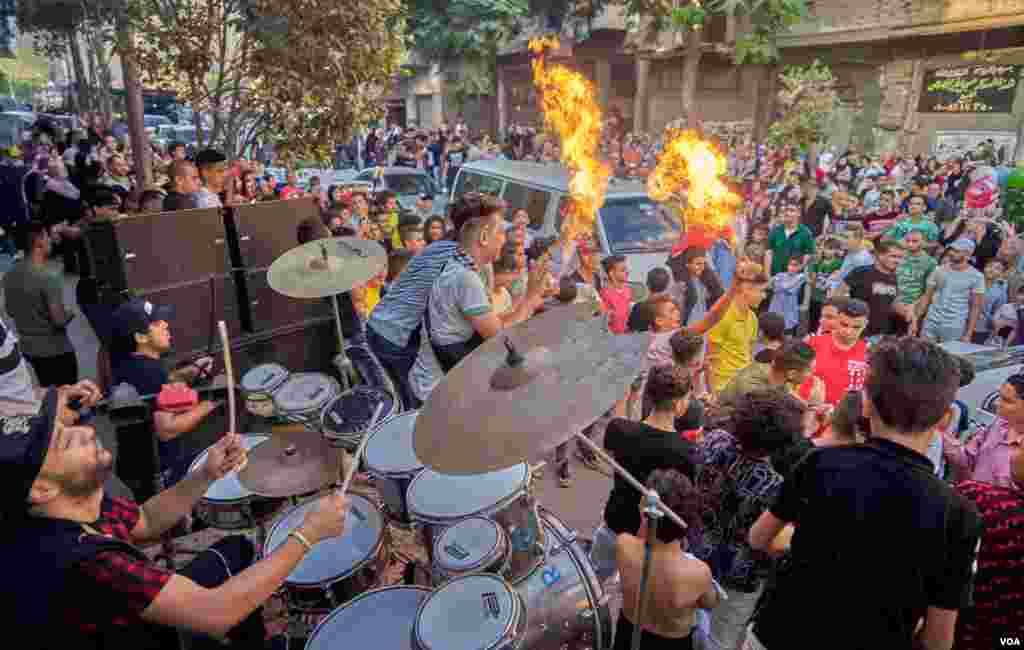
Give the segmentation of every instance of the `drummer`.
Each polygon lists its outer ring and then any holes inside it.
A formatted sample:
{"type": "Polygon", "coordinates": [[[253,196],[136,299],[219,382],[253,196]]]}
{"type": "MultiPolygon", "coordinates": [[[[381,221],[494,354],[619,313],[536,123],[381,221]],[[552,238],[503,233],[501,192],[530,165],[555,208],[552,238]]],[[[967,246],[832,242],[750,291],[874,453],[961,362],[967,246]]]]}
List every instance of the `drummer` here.
{"type": "Polygon", "coordinates": [[[505,242],[504,206],[500,201],[485,195],[466,195],[453,207],[453,219],[463,224],[458,237],[458,246],[452,259],[445,264],[430,291],[424,316],[422,341],[416,360],[409,374],[409,382],[417,402],[422,403],[445,374],[484,341],[498,334],[502,329],[528,319],[543,303],[548,273],[546,262],[535,263],[529,272],[526,295],[515,307],[499,315],[492,309],[490,295],[479,270],[497,259],[505,242]]]}
{"type": "Polygon", "coordinates": [[[163,569],[140,550],[140,545],[155,541],[192,510],[213,483],[244,463],[247,457],[238,435],[226,435],[210,449],[206,464],[175,486],[141,504],[105,495],[103,484],[112,473],[113,459],[90,426],[68,425],[58,415],[68,408],[68,394],[51,388],[37,417],[0,417],[0,509],[6,516],[0,552],[8,563],[7,581],[17,588],[4,588],[2,608],[37,647],[148,648],[175,637],[171,626],[196,635],[192,649],[222,648],[212,637],[228,637],[235,647],[263,648],[265,635],[260,606],[279,588],[311,548],[320,541],[343,534],[346,500],[335,494],[323,498],[295,532],[272,554],[254,564],[255,548],[243,535],[225,538],[197,556],[180,574],[163,569]]]}
{"type": "MultiPolygon", "coordinates": [[[[170,351],[172,339],[169,322],[173,311],[168,307],[155,305],[142,299],[132,299],[118,307],[113,316],[115,337],[112,358],[113,385],[126,384],[133,387],[140,396],[159,394],[164,385],[175,383],[192,383],[212,369],[212,358],[204,357],[177,371],[169,373],[160,359],[170,351]]],[[[159,441],[159,451],[163,484],[169,487],[182,479],[194,457],[186,452],[181,437],[194,430],[219,407],[216,402],[203,401],[182,412],[155,411],[154,428],[159,441]]]]}

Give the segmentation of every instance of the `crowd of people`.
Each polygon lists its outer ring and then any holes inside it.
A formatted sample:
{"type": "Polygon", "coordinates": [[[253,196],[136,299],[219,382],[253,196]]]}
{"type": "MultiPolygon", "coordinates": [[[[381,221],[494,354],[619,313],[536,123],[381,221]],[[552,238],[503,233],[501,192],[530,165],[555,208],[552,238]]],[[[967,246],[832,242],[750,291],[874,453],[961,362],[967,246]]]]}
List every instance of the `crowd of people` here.
{"type": "MultiPolygon", "coordinates": [[[[956,392],[973,381],[974,369],[940,345],[957,341],[999,346],[1024,343],[1022,242],[999,214],[999,177],[982,155],[942,162],[904,156],[881,158],[850,153],[808,161],[796,149],[738,146],[729,149],[731,181],[746,201],[729,232],[688,234],[647,277],[643,296],[629,285],[629,257],[601,254],[595,240],[546,238],[532,231],[527,210],[508,213],[498,198],[473,192],[456,198],[446,216],[435,216],[428,195],[405,212],[392,194],[288,184],[266,194],[260,167],[207,149],[190,159],[174,148],[162,209],[210,207],[267,196],[314,195],[322,215],[299,224],[298,243],[339,235],[377,240],[388,252],[388,271],[349,296],[370,347],[407,409],[419,408],[454,365],[504,330],[563,304],[588,302],[616,334],[650,333],[650,348],[628,392],[602,420],[603,446],[619,463],[660,495],[688,523],[685,529],[662,517],[652,540],[642,494],[616,475],[592,544],[591,560],[602,579],[620,579],[625,603],[617,623],[616,648],[627,648],[635,625],[643,629],[643,648],[696,648],[710,640],[727,649],[764,650],[825,643],[840,648],[988,648],[1020,635],[1024,608],[1024,374],[1012,375],[1000,389],[995,422],[975,431],[956,392]],[[651,541],[653,568],[643,621],[634,609],[647,541],[651,541]]],[[[4,418],[0,457],[8,513],[18,522],[8,545],[62,589],[32,577],[34,598],[18,597],[11,607],[25,621],[123,641],[154,625],[181,627],[203,637],[225,635],[237,644],[262,644],[259,608],[317,540],[340,534],[344,498],[328,496],[280,550],[256,562],[252,546],[232,536],[185,572],[167,572],[136,552],[135,546],[176,527],[213,481],[245,461],[238,438],[228,435],[211,451],[204,471],[185,474],[191,460],[173,443],[216,408],[208,402],[156,422],[167,490],[141,506],[103,493],[113,462],[77,409],[100,400],[100,389],[74,372],[60,282],[47,264],[55,243],[74,239],[75,220],[59,219],[41,204],[40,218],[22,229],[24,255],[3,281],[16,332],[0,330],[0,352],[6,352],[0,406],[4,418]]],[[[208,371],[206,362],[167,374],[159,361],[170,349],[169,317],[149,302],[130,300],[115,314],[114,376],[145,391],[175,380],[191,381],[208,371]]],[[[451,133],[374,134],[371,162],[390,156],[430,170],[450,185],[470,146],[485,150],[459,121],[451,133]]],[[[604,150],[629,174],[643,176],[661,145],[641,136],[608,136],[604,150]]],[[[96,182],[77,185],[85,207],[101,215],[124,206],[115,153],[96,182]]],[[[555,164],[560,154],[556,142],[516,126],[498,155],[555,164]]],[[[573,484],[567,443],[553,452],[560,485],[573,484]]],[[[591,450],[581,445],[575,454],[588,469],[603,469],[591,450]]]]}

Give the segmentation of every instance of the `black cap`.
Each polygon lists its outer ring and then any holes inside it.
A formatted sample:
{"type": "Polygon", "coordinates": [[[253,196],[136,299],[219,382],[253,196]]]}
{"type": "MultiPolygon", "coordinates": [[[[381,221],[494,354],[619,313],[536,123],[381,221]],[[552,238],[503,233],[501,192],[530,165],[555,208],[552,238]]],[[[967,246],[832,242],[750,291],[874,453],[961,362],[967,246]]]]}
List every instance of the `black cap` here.
{"type": "Polygon", "coordinates": [[[198,167],[202,167],[221,163],[227,161],[227,157],[221,152],[215,149],[207,148],[198,153],[195,158],[195,162],[198,167]]]}
{"type": "Polygon", "coordinates": [[[432,194],[426,193],[422,193],[419,197],[420,200],[434,200],[434,196],[432,194]]]}
{"type": "Polygon", "coordinates": [[[9,514],[23,514],[27,509],[30,490],[43,465],[50,445],[57,413],[58,392],[55,387],[47,391],[38,414],[31,416],[0,416],[0,509],[9,514]]]}
{"type": "Polygon", "coordinates": [[[136,298],[128,301],[119,306],[113,314],[114,332],[115,336],[121,338],[132,338],[136,333],[147,334],[151,325],[159,321],[169,321],[173,316],[173,309],[169,306],[156,306],[149,302],[140,298],[136,298]]]}

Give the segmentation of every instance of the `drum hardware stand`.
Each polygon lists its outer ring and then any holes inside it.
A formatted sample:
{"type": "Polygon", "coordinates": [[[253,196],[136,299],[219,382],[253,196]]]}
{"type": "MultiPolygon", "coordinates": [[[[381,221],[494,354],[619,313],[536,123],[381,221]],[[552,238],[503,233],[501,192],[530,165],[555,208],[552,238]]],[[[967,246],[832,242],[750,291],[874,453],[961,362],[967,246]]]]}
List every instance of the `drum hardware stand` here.
{"type": "MultiPolygon", "coordinates": [[[[334,364],[340,374],[343,391],[349,390],[355,382],[353,375],[353,367],[345,352],[345,340],[341,323],[339,302],[337,294],[331,297],[331,301],[339,344],[339,353],[334,359],[334,364]]],[[[328,254],[326,244],[320,244],[321,250],[322,260],[324,264],[324,270],[328,270],[328,254]]],[[[351,250],[356,250],[360,255],[365,256],[363,252],[350,246],[351,250]]]]}
{"type": "Polygon", "coordinates": [[[646,516],[646,529],[644,558],[641,579],[637,597],[636,618],[631,645],[631,650],[639,650],[643,632],[642,627],[644,603],[644,596],[647,592],[651,569],[652,559],[653,541],[656,536],[659,521],[663,515],[659,507],[659,496],[653,489],[646,492],[647,505],[643,512],[646,516]]]}

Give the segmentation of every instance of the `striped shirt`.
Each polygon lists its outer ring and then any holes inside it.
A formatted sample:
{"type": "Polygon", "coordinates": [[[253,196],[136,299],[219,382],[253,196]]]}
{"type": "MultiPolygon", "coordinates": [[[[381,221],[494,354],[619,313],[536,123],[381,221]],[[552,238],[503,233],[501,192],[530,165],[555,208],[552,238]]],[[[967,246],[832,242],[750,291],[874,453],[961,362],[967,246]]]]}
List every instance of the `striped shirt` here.
{"type": "MultiPolygon", "coordinates": [[[[41,404],[37,396],[29,370],[20,350],[17,338],[0,319],[0,401],[7,403],[19,413],[24,412],[36,413],[41,404]]],[[[5,407],[5,412],[9,410],[5,407]]]]}
{"type": "Polygon", "coordinates": [[[368,324],[377,334],[396,346],[403,348],[407,345],[412,334],[420,325],[424,315],[428,296],[444,265],[455,256],[457,246],[455,242],[445,240],[434,242],[413,258],[372,312],[368,324]]]}

